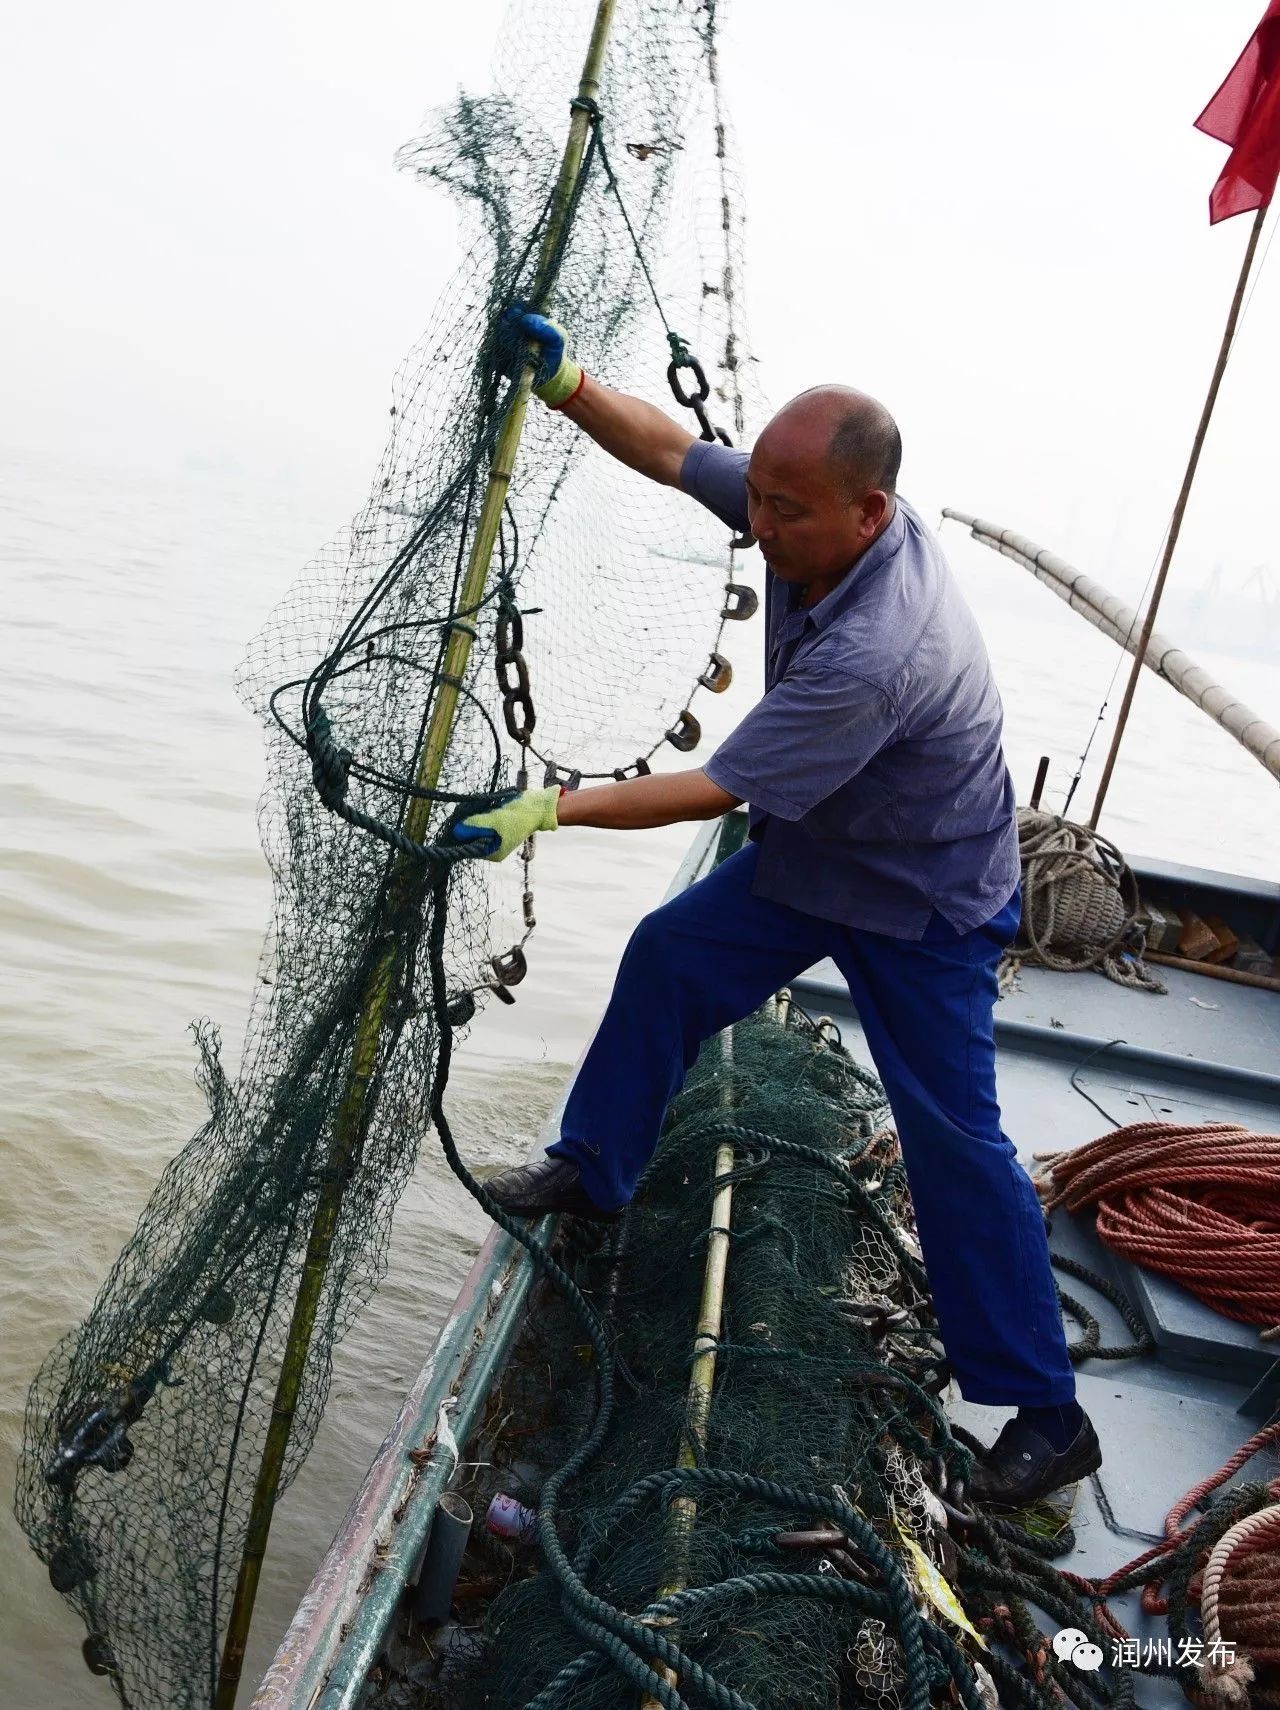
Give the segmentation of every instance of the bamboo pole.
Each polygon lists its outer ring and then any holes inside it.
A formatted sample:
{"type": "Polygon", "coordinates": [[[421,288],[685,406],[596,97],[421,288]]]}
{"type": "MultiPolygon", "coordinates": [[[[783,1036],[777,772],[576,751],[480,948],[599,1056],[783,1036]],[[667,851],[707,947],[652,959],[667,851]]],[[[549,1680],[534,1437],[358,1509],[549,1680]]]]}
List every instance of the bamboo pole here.
{"type": "MultiPolygon", "coordinates": [[[[969,527],[974,538],[1029,570],[1034,576],[1105,635],[1136,656],[1139,614],[1087,575],[1019,533],[947,507],[942,515],[969,527]]],[[[1274,777],[1280,780],[1280,730],[1260,717],[1169,638],[1154,629],[1149,632],[1143,662],[1235,738],[1274,777]]]]}
{"type": "Polygon", "coordinates": [[[1258,210],[1253,223],[1214,370],[1173,514],[1160,566],[1152,592],[1117,721],[1088,824],[1091,829],[1096,828],[1109,786],[1171,562],[1178,540],[1192,485],[1236,330],[1245,290],[1269,204],[1264,203],[1258,210]]]}
{"type": "MultiPolygon", "coordinates": [[[[283,1357],[231,1611],[213,1710],[232,1710],[240,1682],[246,1644],[280,1482],[341,1207],[347,1173],[363,1136],[395,965],[393,946],[375,964],[363,995],[346,1087],[337,1115],[283,1357]]],[[[482,599],[523,428],[537,365],[532,359],[525,366],[500,431],[471,548],[461,595],[462,609],[473,609],[482,599]]],[[[474,637],[460,625],[452,630],[418,772],[417,784],[428,791],[438,785],[455,723],[460,689],[474,637]]],[[[539,280],[545,282],[561,243],[583,162],[591,124],[590,109],[575,105],[540,251],[539,280]]],[[[580,101],[596,102],[616,0],[599,0],[578,91],[580,101]]],[[[432,803],[418,795],[406,815],[405,831],[417,843],[425,837],[432,803]]],[[[392,874],[390,896],[403,896],[415,879],[412,863],[403,859],[392,874]]]]}
{"type": "MultiPolygon", "coordinates": [[[[731,1176],[736,1163],[732,1143],[724,1142],[717,1148],[714,1167],[715,1192],[712,1200],[711,1224],[687,1398],[684,1435],[677,1456],[677,1466],[683,1470],[697,1466],[705,1447],[713,1397],[719,1339],[723,1315],[733,1193],[731,1176]]],[[[669,1505],[667,1530],[668,1578],[659,1591],[659,1599],[670,1597],[686,1588],[689,1550],[697,1513],[697,1498],[677,1495],[669,1505]]],[[[733,1033],[730,1027],[721,1034],[722,1065],[727,1073],[733,1067],[733,1033]]],[[[647,1694],[642,1701],[642,1710],[662,1710],[658,1700],[647,1694]]],[[[661,1666],[657,1670],[673,1687],[678,1683],[675,1671],[661,1666]]],[[[726,1083],[723,1103],[731,1107],[732,1095],[726,1083]]]]}
{"type": "Polygon", "coordinates": [[[1189,972],[1232,983],[1273,992],[1280,992],[1280,978],[1220,965],[1193,961],[1188,958],[1147,949],[1143,953],[1143,959],[1161,966],[1184,969],[1189,972]]]}

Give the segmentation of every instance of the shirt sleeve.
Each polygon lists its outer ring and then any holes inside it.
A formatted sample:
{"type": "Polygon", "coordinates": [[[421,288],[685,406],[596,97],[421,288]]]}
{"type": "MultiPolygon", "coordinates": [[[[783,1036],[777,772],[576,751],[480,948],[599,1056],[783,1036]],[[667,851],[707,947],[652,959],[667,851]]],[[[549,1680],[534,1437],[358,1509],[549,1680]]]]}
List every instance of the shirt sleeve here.
{"type": "Polygon", "coordinates": [[[809,658],[770,690],[705,764],[704,771],[713,782],[765,813],[787,821],[799,820],[854,777],[898,734],[899,721],[892,703],[882,690],[856,675],[809,658]]]}
{"type": "Polygon", "coordinates": [[[740,533],[748,529],[746,490],[746,471],[749,460],[748,451],[726,447],[715,441],[696,440],[689,448],[681,468],[680,483],[683,491],[701,503],[729,527],[740,533]]]}

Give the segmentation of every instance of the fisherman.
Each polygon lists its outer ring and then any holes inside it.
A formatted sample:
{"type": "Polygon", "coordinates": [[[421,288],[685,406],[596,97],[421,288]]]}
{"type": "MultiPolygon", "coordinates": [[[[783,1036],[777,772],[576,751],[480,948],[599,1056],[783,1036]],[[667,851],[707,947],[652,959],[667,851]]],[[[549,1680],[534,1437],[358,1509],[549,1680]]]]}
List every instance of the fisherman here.
{"type": "Polygon", "coordinates": [[[626,1205],[657,1144],[665,1110],[705,1041],[746,1016],[815,963],[831,956],[846,981],[894,1116],[949,1366],[969,1402],[1019,1409],[975,1467],[969,1491],[979,1501],[1016,1508],[1098,1469],[1102,1458],[1094,1428],[1077,1402],[1038,1195],[999,1124],[993,1022],[998,963],[1020,922],[1019,862],[1013,786],[1001,751],[1002,709],[983,642],[933,536],[896,490],[902,440],[884,406],[847,386],[823,385],[801,394],[769,421],[750,453],[695,438],[657,407],[596,382],[573,361],[554,322],[516,310],[516,324],[542,351],[535,392],[625,465],[700,502],[732,530],[753,534],[766,564],[766,694],[703,767],[579,789],[532,789],[462,822],[457,835],[486,840],[488,859],[505,859],[534,832],[578,825],[627,830],[715,818],[746,801],[750,809],[750,842],[706,877],[641,920],[625,951],[605,1015],[572,1086],[557,1141],[540,1160],[490,1177],[487,1189],[511,1215],[610,1218],[626,1205]]]}

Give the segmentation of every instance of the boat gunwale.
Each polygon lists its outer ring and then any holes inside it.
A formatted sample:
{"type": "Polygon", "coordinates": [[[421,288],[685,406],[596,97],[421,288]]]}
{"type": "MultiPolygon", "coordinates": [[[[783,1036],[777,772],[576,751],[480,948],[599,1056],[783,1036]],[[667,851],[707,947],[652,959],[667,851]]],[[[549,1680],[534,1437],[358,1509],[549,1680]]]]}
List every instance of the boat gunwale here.
{"type": "Polygon", "coordinates": [[[434,1493],[424,1506],[420,1496],[432,1484],[431,1471],[442,1459],[435,1432],[442,1402],[461,1397],[487,1344],[492,1347],[494,1326],[504,1305],[527,1292],[532,1270],[526,1252],[495,1226],[479,1251],[416,1379],[362,1481],[253,1698],[251,1710],[311,1709],[353,1634],[365,1627],[358,1615],[383,1567],[383,1556],[406,1524],[424,1540],[435,1505],[434,1493]]]}

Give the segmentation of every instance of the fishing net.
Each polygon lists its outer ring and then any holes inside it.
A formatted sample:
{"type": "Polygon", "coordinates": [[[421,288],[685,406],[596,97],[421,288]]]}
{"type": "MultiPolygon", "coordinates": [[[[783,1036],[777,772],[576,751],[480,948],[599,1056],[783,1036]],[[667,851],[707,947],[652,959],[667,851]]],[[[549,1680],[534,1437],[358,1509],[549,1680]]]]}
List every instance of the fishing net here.
{"type": "Polygon", "coordinates": [[[426,335],[395,380],[388,445],[367,501],[348,530],[310,564],[249,652],[239,687],[268,730],[269,778],[260,817],[275,899],[239,1073],[227,1072],[212,1025],[196,1028],[209,1119],[167,1169],[85,1322],[55,1348],[30,1390],[16,1508],[33,1546],[88,1627],[85,1660],[133,1707],[211,1705],[241,1556],[258,1559],[266,1534],[249,1516],[260,1465],[282,1490],[306,1457],[326,1398],[333,1347],[379,1279],[392,1213],[437,1103],[451,1037],[493,991],[510,1000],[534,921],[529,863],[448,865],[439,834],[459,800],[509,784],[644,770],[666,741],[685,752],[698,737],[693,697],[726,686],[720,631],[755,603],[734,579],[726,532],[680,496],[621,471],[559,417],[531,408],[479,595],[467,597],[468,574],[489,555],[480,531],[486,485],[510,410],[521,408],[527,350],[503,318],[517,300],[555,314],[590,372],[641,397],[663,398],[669,361],[705,432],[742,432],[751,390],[736,302],[740,228],[715,71],[717,8],[712,0],[620,5],[595,96],[575,110],[586,148],[576,189],[557,177],[592,6],[523,0],[506,27],[491,95],[459,97],[400,163],[457,200],[463,259],[426,335]]]}
{"type": "Polygon", "coordinates": [[[1107,1666],[1086,1679],[1052,1654],[1045,1634],[1072,1625],[1111,1650],[1091,1606],[1048,1560],[1074,1547],[1066,1515],[1050,1508],[1014,1523],[975,1513],[963,1498],[972,1447],[949,1423],[939,1400],[949,1377],[915,1240],[907,1181],[880,1084],[796,1009],[784,1028],[771,1007],[708,1048],[669,1113],[661,1145],[616,1236],[581,1232],[563,1259],[602,1333],[558,1289],[542,1293],[468,1455],[474,1543],[455,1600],[456,1626],[392,1653],[364,1701],[406,1710],[608,1710],[648,1692],[671,1710],[693,1703],[762,1710],[878,1704],[896,1710],[948,1703],[1050,1706],[1062,1689],[1082,1707],[1133,1701],[1130,1676],[1107,1666]],[[706,1249],[721,1228],[730,1230],[720,1333],[698,1337],[706,1249]],[[514,1497],[528,1513],[528,1535],[507,1542],[484,1531],[481,1520],[494,1496],[514,1497]],[[690,1386],[695,1354],[711,1346],[717,1356],[712,1399],[704,1406],[690,1386]],[[712,1199],[729,1182],[731,1205],[712,1199]]]}

